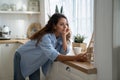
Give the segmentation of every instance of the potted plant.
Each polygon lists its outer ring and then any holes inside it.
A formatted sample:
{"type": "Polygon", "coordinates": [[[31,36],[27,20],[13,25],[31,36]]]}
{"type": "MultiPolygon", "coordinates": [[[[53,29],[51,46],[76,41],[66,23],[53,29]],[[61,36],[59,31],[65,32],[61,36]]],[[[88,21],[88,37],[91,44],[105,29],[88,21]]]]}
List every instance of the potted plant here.
{"type": "Polygon", "coordinates": [[[81,49],[82,47],[81,52],[85,52],[86,50],[86,43],[84,43],[84,41],[86,37],[83,35],[78,34],[74,36],[74,42],[72,44],[73,49],[75,47],[81,47],[81,49]]]}
{"type": "MultiPolygon", "coordinates": [[[[60,7],[60,11],[57,4],[55,8],[55,13],[59,13],[63,14],[63,6],[60,7]]],[[[48,14],[49,20],[51,16],[51,15],[48,14]]]]}
{"type": "Polygon", "coordinates": [[[56,13],[61,13],[62,15],[63,11],[63,6],[60,7],[60,11],[59,12],[58,5],[56,5],[55,12],[56,13]]]}
{"type": "Polygon", "coordinates": [[[77,43],[83,43],[84,39],[85,41],[85,36],[78,34],[75,36],[74,37],[74,42],[77,43]]]}

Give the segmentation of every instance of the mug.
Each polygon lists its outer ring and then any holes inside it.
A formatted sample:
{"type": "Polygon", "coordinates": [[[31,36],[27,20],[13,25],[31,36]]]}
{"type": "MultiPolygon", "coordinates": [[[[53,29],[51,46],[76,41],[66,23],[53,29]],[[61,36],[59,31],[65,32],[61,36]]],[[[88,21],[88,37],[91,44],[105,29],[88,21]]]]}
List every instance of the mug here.
{"type": "Polygon", "coordinates": [[[81,49],[83,48],[79,47],[73,47],[74,53],[76,54],[80,54],[81,53],[81,49]]]}

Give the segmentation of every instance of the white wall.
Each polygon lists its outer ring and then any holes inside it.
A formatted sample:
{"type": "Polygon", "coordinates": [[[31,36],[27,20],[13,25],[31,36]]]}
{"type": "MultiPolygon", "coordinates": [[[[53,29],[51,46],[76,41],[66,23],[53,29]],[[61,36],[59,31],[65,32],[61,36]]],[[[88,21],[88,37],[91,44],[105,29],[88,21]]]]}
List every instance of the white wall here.
{"type": "Polygon", "coordinates": [[[113,27],[114,25],[113,30],[113,66],[114,64],[113,69],[113,80],[120,80],[120,75],[119,77],[120,71],[120,0],[114,0],[114,19],[113,23],[114,21],[113,27]]]}
{"type": "Polygon", "coordinates": [[[45,24],[45,0],[40,0],[40,22],[42,26],[43,28],[45,24]]]}
{"type": "Polygon", "coordinates": [[[112,2],[113,4],[112,0],[94,0],[95,2],[95,25],[94,23],[95,29],[95,65],[97,68],[97,80],[113,80],[112,77],[112,38],[113,40],[112,33],[112,28],[113,24],[112,20],[113,16],[112,11],[113,6],[112,2]]]}
{"type": "Polygon", "coordinates": [[[27,29],[31,23],[35,22],[39,22],[39,17],[38,19],[37,15],[31,16],[29,16],[25,14],[0,14],[0,18],[1,22],[0,26],[1,26],[5,25],[9,27],[11,32],[11,36],[12,38],[17,37],[15,36],[21,37],[26,34],[27,30],[27,29]]]}
{"type": "Polygon", "coordinates": [[[49,6],[48,8],[49,3],[48,5],[49,0],[40,0],[40,11],[41,15],[40,16],[40,20],[42,27],[44,27],[48,21],[48,20],[49,6]]]}

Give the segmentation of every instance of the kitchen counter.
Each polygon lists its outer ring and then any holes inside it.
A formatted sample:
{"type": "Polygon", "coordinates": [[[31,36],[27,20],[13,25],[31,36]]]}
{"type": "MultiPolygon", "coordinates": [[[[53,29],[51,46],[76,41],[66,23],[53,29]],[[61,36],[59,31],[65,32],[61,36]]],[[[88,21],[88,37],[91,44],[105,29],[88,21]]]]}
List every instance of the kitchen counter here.
{"type": "MultiPolygon", "coordinates": [[[[97,70],[94,66],[94,65],[88,62],[83,62],[69,61],[64,61],[66,62],[61,62],[68,65],[79,70],[88,74],[97,74],[97,70]]],[[[18,40],[12,39],[10,40],[0,40],[0,44],[7,43],[19,43],[23,44],[29,40],[30,39],[18,40]]]]}
{"type": "Polygon", "coordinates": [[[19,43],[23,44],[29,40],[30,39],[22,39],[24,40],[20,39],[21,40],[17,39],[11,39],[9,40],[0,40],[0,44],[7,43],[19,43]]]}
{"type": "Polygon", "coordinates": [[[63,62],[63,63],[68,65],[76,69],[88,74],[97,74],[97,70],[92,63],[88,62],[84,62],[70,61],[67,61],[63,62]]]}

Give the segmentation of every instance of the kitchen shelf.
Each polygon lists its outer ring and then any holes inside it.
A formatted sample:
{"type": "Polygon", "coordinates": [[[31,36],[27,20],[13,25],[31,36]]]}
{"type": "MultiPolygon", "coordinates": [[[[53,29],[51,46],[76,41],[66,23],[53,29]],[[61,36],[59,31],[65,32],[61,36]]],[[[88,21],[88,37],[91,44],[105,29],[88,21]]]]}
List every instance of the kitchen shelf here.
{"type": "Polygon", "coordinates": [[[0,11],[0,14],[40,14],[40,12],[27,11],[0,11]]]}

